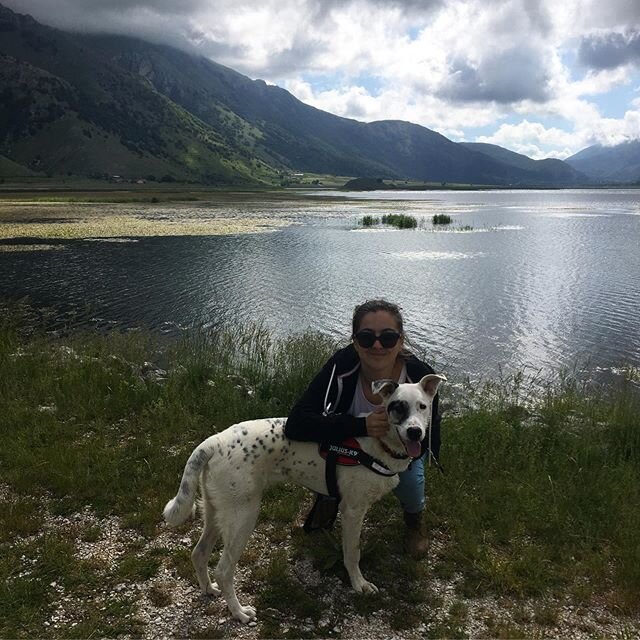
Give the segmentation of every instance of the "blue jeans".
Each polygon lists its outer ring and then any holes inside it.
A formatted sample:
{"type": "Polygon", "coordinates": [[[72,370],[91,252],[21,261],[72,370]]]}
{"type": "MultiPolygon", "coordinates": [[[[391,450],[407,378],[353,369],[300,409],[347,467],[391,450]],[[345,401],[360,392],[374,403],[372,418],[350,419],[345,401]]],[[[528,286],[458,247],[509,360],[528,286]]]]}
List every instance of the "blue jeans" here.
{"type": "Polygon", "coordinates": [[[409,513],[418,513],[424,511],[426,502],[425,493],[424,464],[427,453],[421,457],[414,460],[406,471],[399,474],[399,484],[393,491],[396,496],[399,500],[404,510],[409,513]]]}

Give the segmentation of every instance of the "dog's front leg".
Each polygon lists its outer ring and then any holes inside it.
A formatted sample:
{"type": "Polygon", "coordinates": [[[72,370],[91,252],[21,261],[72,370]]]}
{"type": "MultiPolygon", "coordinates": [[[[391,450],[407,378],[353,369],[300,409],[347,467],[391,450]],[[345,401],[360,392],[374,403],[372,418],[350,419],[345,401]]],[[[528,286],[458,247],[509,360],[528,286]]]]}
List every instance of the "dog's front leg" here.
{"type": "Polygon", "coordinates": [[[360,556],[360,538],[362,526],[366,510],[359,507],[352,507],[346,506],[342,513],[342,538],[344,563],[350,578],[353,589],[359,593],[374,593],[378,592],[378,588],[372,583],[368,582],[363,576],[359,568],[360,556]]]}

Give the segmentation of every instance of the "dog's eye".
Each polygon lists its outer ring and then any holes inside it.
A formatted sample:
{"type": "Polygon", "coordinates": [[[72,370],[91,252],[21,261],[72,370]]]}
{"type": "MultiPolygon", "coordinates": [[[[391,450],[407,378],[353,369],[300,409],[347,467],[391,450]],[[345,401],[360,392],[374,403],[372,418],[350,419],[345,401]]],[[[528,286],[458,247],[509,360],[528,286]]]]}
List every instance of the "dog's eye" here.
{"type": "Polygon", "coordinates": [[[419,403],[419,409],[421,410],[425,410],[427,407],[427,405],[423,403],[419,403]]]}

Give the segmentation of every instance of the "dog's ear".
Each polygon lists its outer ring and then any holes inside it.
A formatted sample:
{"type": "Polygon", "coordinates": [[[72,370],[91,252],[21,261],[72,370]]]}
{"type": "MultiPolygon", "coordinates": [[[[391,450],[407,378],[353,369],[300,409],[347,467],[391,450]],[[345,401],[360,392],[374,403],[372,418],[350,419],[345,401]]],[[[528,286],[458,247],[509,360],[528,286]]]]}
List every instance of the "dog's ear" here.
{"type": "Polygon", "coordinates": [[[440,374],[428,374],[422,378],[419,382],[423,389],[430,397],[434,397],[437,393],[439,385],[448,379],[445,376],[440,374]]]}
{"type": "Polygon", "coordinates": [[[371,389],[374,394],[380,396],[385,399],[389,397],[399,386],[395,381],[387,379],[378,380],[372,381],[371,385],[371,389]]]}

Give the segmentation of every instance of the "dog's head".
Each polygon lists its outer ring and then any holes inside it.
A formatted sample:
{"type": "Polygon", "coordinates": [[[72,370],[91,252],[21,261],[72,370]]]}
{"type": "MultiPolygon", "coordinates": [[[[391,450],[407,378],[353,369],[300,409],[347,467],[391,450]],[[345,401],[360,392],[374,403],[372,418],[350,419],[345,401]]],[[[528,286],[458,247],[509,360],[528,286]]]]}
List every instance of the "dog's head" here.
{"type": "Polygon", "coordinates": [[[432,415],[432,403],[441,383],[446,381],[446,377],[439,374],[427,374],[416,384],[408,383],[399,385],[391,380],[380,380],[372,382],[372,391],[383,399],[383,403],[386,409],[391,427],[397,434],[409,456],[416,458],[420,456],[421,449],[420,445],[431,427],[432,415]]]}

